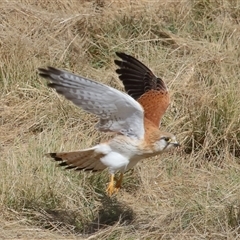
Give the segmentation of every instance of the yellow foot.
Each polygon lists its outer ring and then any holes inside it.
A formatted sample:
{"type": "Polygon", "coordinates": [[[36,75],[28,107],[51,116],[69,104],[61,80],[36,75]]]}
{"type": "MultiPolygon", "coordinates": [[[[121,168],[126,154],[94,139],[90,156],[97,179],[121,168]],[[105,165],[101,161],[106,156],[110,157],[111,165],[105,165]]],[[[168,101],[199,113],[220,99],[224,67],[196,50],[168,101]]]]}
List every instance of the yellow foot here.
{"type": "Polygon", "coordinates": [[[116,192],[116,189],[114,185],[114,174],[111,174],[110,179],[110,181],[106,190],[107,194],[110,196],[116,192]]]}
{"type": "Polygon", "coordinates": [[[121,187],[123,178],[123,173],[121,173],[119,179],[117,180],[116,181],[115,189],[117,189],[114,191],[118,192],[121,187]]]}
{"type": "Polygon", "coordinates": [[[123,173],[121,173],[119,179],[116,179],[116,186],[114,183],[114,174],[111,174],[110,179],[110,181],[106,190],[107,194],[110,196],[114,195],[113,194],[118,192],[121,187],[123,178],[123,173]]]}

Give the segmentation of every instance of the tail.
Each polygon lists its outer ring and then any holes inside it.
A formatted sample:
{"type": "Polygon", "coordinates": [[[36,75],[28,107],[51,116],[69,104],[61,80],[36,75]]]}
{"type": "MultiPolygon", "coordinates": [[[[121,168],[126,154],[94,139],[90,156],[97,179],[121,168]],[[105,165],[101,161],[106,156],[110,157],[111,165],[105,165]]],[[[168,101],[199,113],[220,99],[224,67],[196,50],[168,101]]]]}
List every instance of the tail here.
{"type": "Polygon", "coordinates": [[[106,167],[100,160],[104,155],[105,154],[101,153],[95,151],[97,147],[95,145],[95,147],[78,151],[71,152],[51,153],[46,154],[47,157],[51,157],[52,158],[56,161],[61,161],[61,163],[59,163],[59,166],[66,166],[65,169],[69,169],[82,170],[95,172],[104,170],[106,167]]]}

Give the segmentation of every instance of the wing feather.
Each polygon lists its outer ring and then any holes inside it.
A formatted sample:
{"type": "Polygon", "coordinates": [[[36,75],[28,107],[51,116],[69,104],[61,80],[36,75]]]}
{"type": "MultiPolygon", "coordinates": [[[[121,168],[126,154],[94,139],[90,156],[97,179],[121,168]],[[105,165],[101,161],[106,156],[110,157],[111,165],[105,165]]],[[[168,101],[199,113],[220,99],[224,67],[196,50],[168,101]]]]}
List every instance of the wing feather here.
{"type": "Polygon", "coordinates": [[[156,77],[148,67],[135,58],[129,55],[122,53],[117,52],[116,55],[123,60],[115,60],[115,64],[119,67],[116,71],[119,75],[119,79],[123,82],[124,87],[128,94],[138,101],[142,106],[144,110],[144,114],[145,118],[147,118],[157,126],[159,126],[161,119],[169,105],[170,99],[168,91],[166,86],[164,82],[161,78],[156,77]]]}
{"type": "Polygon", "coordinates": [[[93,114],[97,115],[100,119],[96,127],[101,131],[111,131],[120,133],[125,135],[139,138],[143,138],[144,134],[144,128],[143,117],[144,115],[142,106],[130,96],[111,87],[74,74],[51,67],[46,68],[48,69],[39,68],[39,75],[44,78],[50,79],[48,86],[55,89],[60,94],[61,94],[76,105],[93,114]]]}

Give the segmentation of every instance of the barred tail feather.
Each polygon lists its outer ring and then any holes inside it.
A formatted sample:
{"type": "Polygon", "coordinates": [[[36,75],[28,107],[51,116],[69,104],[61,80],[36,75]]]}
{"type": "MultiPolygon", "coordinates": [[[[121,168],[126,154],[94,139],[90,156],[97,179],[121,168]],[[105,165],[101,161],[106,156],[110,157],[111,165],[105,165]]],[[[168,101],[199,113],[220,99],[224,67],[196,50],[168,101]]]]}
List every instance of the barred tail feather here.
{"type": "Polygon", "coordinates": [[[94,171],[92,172],[100,171],[104,170],[107,167],[99,160],[105,155],[102,153],[96,152],[96,147],[91,148],[78,151],[71,152],[51,153],[46,154],[46,156],[54,159],[55,161],[59,162],[61,162],[57,165],[65,167],[65,169],[73,169],[77,170],[94,171]]]}

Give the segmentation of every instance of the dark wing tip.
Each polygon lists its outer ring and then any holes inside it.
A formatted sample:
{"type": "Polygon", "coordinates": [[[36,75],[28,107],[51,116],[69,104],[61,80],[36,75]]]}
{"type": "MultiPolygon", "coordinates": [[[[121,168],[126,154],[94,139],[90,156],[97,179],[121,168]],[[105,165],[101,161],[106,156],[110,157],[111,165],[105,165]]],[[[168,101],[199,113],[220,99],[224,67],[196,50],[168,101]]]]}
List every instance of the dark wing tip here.
{"type": "Polygon", "coordinates": [[[115,52],[116,55],[121,58],[129,56],[129,55],[126,54],[122,52],[115,52]]]}
{"type": "Polygon", "coordinates": [[[48,76],[51,74],[54,74],[59,75],[62,71],[56,68],[49,66],[46,67],[48,68],[39,68],[38,67],[39,75],[43,77],[48,76]]]}
{"type": "MultiPolygon", "coordinates": [[[[118,60],[114,60],[114,62],[117,66],[121,67],[122,65],[122,61],[118,60]]],[[[117,68],[117,70],[118,70],[118,69],[117,68]]]]}
{"type": "Polygon", "coordinates": [[[67,162],[63,161],[62,162],[57,165],[62,167],[63,166],[68,166],[67,162]]]}
{"type": "MultiPolygon", "coordinates": [[[[137,66],[138,65],[139,67],[146,68],[146,66],[141,62],[134,57],[125,53],[121,52],[116,52],[116,54],[120,59],[121,57],[122,61],[116,60],[118,62],[123,62],[121,61],[132,63],[137,66]]],[[[118,65],[116,62],[115,63],[118,65]]]]}
{"type": "Polygon", "coordinates": [[[87,167],[83,167],[83,168],[76,166],[70,164],[70,165],[63,159],[57,156],[57,153],[46,153],[48,154],[44,154],[48,157],[52,158],[56,161],[62,161],[56,166],[62,167],[66,167],[63,169],[68,170],[74,169],[76,171],[87,171],[96,172],[100,170],[97,170],[91,167],[92,168],[87,167]]]}
{"type": "Polygon", "coordinates": [[[166,84],[164,82],[161,78],[156,77],[150,69],[145,65],[137,59],[132,56],[126,54],[122,52],[116,52],[116,55],[122,60],[115,60],[114,63],[120,68],[116,69],[116,72],[119,76],[119,78],[123,83],[126,92],[136,100],[149,90],[154,90],[166,92],[167,90],[166,84]]]}
{"type": "Polygon", "coordinates": [[[46,156],[52,158],[56,161],[63,161],[63,159],[59,157],[58,157],[56,153],[47,153],[46,156]]]}
{"type": "Polygon", "coordinates": [[[47,68],[38,68],[38,73],[40,77],[50,80],[51,81],[47,83],[47,85],[48,87],[56,89],[56,86],[61,85],[57,83],[60,81],[58,81],[58,77],[65,72],[63,71],[53,67],[48,66],[47,68]]]}
{"type": "Polygon", "coordinates": [[[40,76],[44,78],[48,78],[49,74],[48,67],[47,69],[43,68],[38,68],[38,72],[39,76],[40,76]]]}
{"type": "Polygon", "coordinates": [[[80,168],[80,167],[69,164],[65,161],[64,162],[61,158],[62,162],[57,165],[59,167],[66,167],[63,169],[68,170],[74,169],[76,171],[84,170],[85,171],[91,171],[94,169],[92,168],[86,168],[88,167],[80,168]]]}

